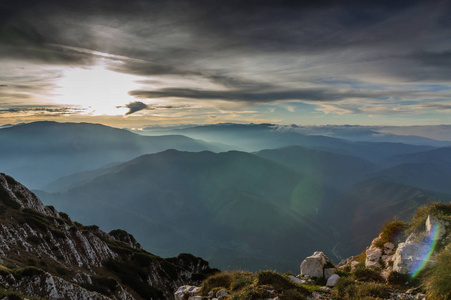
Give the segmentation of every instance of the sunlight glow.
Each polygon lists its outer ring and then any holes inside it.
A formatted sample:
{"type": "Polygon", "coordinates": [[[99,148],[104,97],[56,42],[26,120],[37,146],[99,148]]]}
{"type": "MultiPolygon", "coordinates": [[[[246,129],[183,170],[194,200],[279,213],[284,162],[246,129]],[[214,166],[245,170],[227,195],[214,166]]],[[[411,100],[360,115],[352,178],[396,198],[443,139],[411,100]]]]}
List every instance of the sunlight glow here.
{"type": "Polygon", "coordinates": [[[129,110],[123,106],[135,100],[127,92],[140,88],[137,82],[141,77],[120,73],[109,70],[105,65],[97,65],[89,68],[68,68],[64,70],[64,74],[58,83],[59,86],[57,100],[59,104],[72,105],[79,106],[86,109],[90,115],[123,115],[129,110]]]}

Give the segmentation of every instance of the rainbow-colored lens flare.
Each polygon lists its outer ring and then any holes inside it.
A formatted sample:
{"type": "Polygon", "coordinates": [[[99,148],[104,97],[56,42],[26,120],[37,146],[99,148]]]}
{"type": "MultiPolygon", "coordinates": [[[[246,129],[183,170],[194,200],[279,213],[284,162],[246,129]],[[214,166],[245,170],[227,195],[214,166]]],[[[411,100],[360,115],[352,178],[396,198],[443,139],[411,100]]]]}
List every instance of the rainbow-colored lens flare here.
{"type": "Polygon", "coordinates": [[[439,226],[438,224],[433,226],[428,237],[425,239],[425,243],[427,246],[427,251],[424,252],[424,257],[420,260],[419,260],[417,264],[414,265],[411,273],[411,277],[412,279],[416,277],[426,265],[432,255],[437,244],[439,233],[439,226]]]}

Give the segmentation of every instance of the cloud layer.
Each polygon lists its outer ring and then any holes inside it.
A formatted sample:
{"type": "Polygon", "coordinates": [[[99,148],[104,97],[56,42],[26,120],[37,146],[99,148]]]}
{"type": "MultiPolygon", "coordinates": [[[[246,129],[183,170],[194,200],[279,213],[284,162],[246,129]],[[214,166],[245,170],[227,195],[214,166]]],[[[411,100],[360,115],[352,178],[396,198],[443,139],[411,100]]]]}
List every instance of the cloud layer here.
{"type": "Polygon", "coordinates": [[[451,105],[451,3],[447,1],[307,1],[172,1],[121,1],[117,0],[81,1],[32,0],[18,1],[6,1],[0,3],[0,61],[7,69],[0,70],[0,106],[36,103],[51,103],[56,94],[55,89],[63,68],[89,68],[101,62],[111,71],[134,75],[140,79],[141,88],[130,90],[129,97],[124,99],[125,115],[132,117],[137,112],[144,114],[164,114],[159,107],[187,107],[186,116],[202,115],[213,120],[227,108],[233,107],[236,114],[244,114],[252,107],[254,119],[271,118],[270,110],[280,122],[286,117],[282,112],[296,111],[291,105],[289,111],[281,104],[297,102],[310,104],[315,112],[327,115],[357,115],[367,116],[396,114],[400,116],[427,114],[438,122],[443,122],[443,114],[451,105]]]}

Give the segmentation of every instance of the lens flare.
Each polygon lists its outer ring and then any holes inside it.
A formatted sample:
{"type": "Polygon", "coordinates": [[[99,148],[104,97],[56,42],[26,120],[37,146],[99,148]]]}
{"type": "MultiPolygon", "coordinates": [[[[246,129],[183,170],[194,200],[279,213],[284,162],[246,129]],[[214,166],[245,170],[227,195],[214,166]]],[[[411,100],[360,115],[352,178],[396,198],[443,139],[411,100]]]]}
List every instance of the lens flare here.
{"type": "Polygon", "coordinates": [[[421,271],[425,266],[430,259],[433,253],[437,243],[439,234],[439,226],[438,224],[434,226],[431,228],[429,235],[425,240],[425,244],[427,245],[427,251],[424,252],[424,254],[423,258],[416,263],[413,267],[411,274],[412,279],[416,277],[421,271]]]}

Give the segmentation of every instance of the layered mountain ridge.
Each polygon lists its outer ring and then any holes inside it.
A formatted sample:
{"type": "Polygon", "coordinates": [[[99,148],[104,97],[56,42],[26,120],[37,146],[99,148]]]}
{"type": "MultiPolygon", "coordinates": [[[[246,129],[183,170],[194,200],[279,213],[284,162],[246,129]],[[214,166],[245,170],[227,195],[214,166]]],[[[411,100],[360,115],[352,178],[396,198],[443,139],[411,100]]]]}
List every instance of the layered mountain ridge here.
{"type": "Polygon", "coordinates": [[[102,231],[96,226],[86,226],[71,220],[67,214],[58,212],[52,207],[46,206],[30,191],[11,177],[0,173],[0,216],[1,220],[0,231],[0,284],[9,290],[18,292],[26,296],[54,299],[158,299],[169,297],[178,286],[189,283],[198,283],[209,274],[215,272],[206,261],[188,254],[182,254],[174,258],[165,259],[146,252],[133,236],[122,230],[114,230],[108,234],[102,231]]]}

